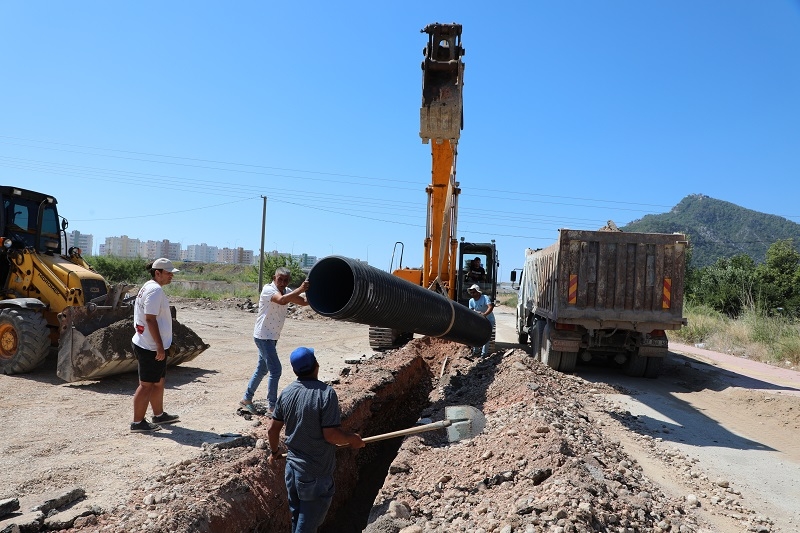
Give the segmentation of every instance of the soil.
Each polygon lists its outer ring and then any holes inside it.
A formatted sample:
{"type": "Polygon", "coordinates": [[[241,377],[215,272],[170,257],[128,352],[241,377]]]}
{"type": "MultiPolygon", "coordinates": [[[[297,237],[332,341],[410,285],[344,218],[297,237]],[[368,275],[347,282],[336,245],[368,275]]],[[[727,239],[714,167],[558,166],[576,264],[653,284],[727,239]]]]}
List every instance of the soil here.
{"type": "MultiPolygon", "coordinates": [[[[321,366],[320,378],[335,384],[348,414],[374,387],[382,369],[421,357],[431,370],[433,385],[422,417],[442,420],[444,404],[475,405],[486,415],[486,428],[477,437],[449,445],[439,432],[405,438],[391,463],[365,525],[370,532],[478,531],[507,533],[539,531],[798,531],[800,455],[792,446],[800,424],[799,380],[792,373],[776,386],[762,367],[754,378],[744,369],[731,370],[705,355],[672,353],[659,380],[629,380],[606,368],[587,367],[568,377],[540,365],[515,343],[513,308],[496,308],[498,353],[487,359],[473,359],[462,345],[419,338],[399,352],[380,355],[369,350],[367,326],[327,319],[306,308],[293,308],[277,347],[282,359],[298,344],[315,347],[321,366]]],[[[246,501],[242,488],[247,477],[260,476],[275,487],[270,497],[278,498],[283,485],[266,464],[263,446],[267,418],[245,414],[236,408],[258,357],[252,338],[254,303],[237,298],[219,302],[172,298],[180,322],[195,331],[210,348],[194,360],[168,370],[165,409],[181,416],[181,421],[154,434],[130,434],[129,426],[137,378],[134,372],[89,382],[65,383],[56,377],[54,357],[34,372],[20,376],[0,376],[2,440],[0,447],[0,500],[18,497],[20,512],[0,520],[0,531],[53,496],[73,491],[78,501],[49,512],[53,515],[71,505],[75,517],[67,524],[86,531],[198,531],[198,518],[221,513],[224,502],[246,501]]],[[[280,387],[295,379],[286,363],[280,387]]]]}

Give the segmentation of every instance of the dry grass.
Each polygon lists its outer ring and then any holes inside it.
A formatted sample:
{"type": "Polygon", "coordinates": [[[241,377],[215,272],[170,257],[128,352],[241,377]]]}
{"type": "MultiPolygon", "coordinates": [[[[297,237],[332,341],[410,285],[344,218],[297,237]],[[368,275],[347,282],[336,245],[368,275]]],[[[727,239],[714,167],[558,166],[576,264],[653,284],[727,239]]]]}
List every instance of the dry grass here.
{"type": "Polygon", "coordinates": [[[754,311],[749,311],[737,319],[731,319],[706,307],[686,304],[684,314],[688,320],[688,325],[680,330],[669,332],[670,336],[681,342],[692,344],[702,344],[709,349],[755,360],[787,367],[797,367],[800,363],[800,326],[794,321],[786,317],[770,316],[754,311]]]}

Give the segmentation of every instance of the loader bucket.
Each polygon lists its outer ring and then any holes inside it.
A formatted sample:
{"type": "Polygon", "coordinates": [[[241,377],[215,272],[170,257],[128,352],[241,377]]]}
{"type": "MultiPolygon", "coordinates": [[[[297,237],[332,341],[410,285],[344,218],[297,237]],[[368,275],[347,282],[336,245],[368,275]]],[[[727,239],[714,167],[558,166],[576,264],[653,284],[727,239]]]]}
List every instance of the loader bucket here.
{"type": "MultiPolygon", "coordinates": [[[[101,378],[105,376],[135,371],[139,367],[131,346],[134,328],[131,307],[125,307],[110,311],[94,311],[86,307],[68,307],[59,317],[61,323],[57,369],[57,375],[62,379],[69,382],[101,378]]],[[[167,366],[173,366],[194,359],[209,347],[197,334],[177,321],[175,308],[171,307],[173,319],[173,340],[171,354],[167,356],[167,366]]]]}

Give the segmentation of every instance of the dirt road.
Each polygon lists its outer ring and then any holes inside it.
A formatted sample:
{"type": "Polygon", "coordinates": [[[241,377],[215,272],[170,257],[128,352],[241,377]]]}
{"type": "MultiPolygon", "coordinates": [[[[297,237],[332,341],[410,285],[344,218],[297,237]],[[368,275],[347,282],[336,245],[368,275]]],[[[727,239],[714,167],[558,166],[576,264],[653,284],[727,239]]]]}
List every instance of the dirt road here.
{"type": "MultiPolygon", "coordinates": [[[[131,483],[157,468],[199,455],[201,444],[221,442],[230,439],[221,435],[246,433],[255,423],[237,415],[237,406],[256,364],[257,354],[252,334],[255,315],[237,308],[236,302],[208,305],[204,300],[175,302],[179,320],[199,334],[211,347],[191,363],[168,369],[165,410],[181,415],[181,422],[154,434],[131,434],[129,430],[132,414],[132,395],[138,384],[136,373],[114,376],[91,382],[65,383],[56,376],[55,359],[52,355],[41,368],[29,374],[17,376],[0,375],[0,424],[3,433],[0,448],[0,499],[18,496],[23,510],[38,504],[51,492],[72,487],[83,488],[92,504],[108,508],[126,497],[131,483]]],[[[304,320],[288,319],[277,349],[284,360],[281,388],[295,378],[286,362],[289,351],[300,344],[316,347],[322,367],[321,379],[333,379],[345,365],[345,358],[369,353],[366,326],[332,321],[309,312],[304,320]]],[[[264,399],[267,391],[265,379],[256,399],[264,399]]]]}
{"type": "MultiPolygon", "coordinates": [[[[255,315],[237,308],[238,300],[222,304],[188,300],[176,302],[179,320],[196,331],[211,348],[187,366],[169,369],[166,409],[181,415],[181,423],[153,435],[130,434],[131,398],[136,386],[135,373],[97,381],[67,385],[56,378],[54,361],[25,376],[0,376],[0,423],[4,429],[0,451],[0,497],[19,497],[23,511],[41,502],[49,492],[78,486],[86,490],[88,503],[110,509],[125,499],[131,486],[155,470],[199,455],[201,443],[224,442],[226,434],[246,433],[256,423],[236,414],[236,407],[257,359],[251,333],[255,315]]],[[[608,382],[619,389],[621,394],[608,396],[609,403],[620,406],[594,415],[609,419],[607,428],[645,468],[646,474],[680,496],[696,491],[700,479],[726,479],[734,491],[741,491],[746,506],[774,521],[771,531],[800,531],[800,495],[796,481],[800,475],[800,456],[792,444],[800,424],[800,381],[796,373],[783,375],[774,383],[767,378],[770,368],[731,369],[675,353],[670,357],[660,380],[632,380],[598,367],[579,368],[578,375],[587,380],[608,382]],[[666,461],[669,449],[694,458],[693,462],[666,461]]],[[[302,319],[288,318],[278,349],[284,361],[291,349],[301,344],[315,347],[322,363],[321,379],[336,378],[347,359],[370,355],[366,326],[335,321],[304,313],[302,319]]],[[[497,308],[499,348],[516,347],[512,309],[497,308]]],[[[280,386],[284,386],[294,379],[286,363],[280,386]]],[[[265,395],[265,382],[258,397],[265,395]]]]}
{"type": "MultiPolygon", "coordinates": [[[[626,392],[608,396],[631,414],[623,421],[630,430],[629,445],[647,449],[645,437],[659,439],[666,447],[692,459],[709,478],[726,480],[740,492],[750,508],[768,516],[784,531],[800,531],[800,449],[796,444],[796,436],[800,427],[800,373],[683,345],[673,345],[663,375],[657,380],[632,379],[597,367],[579,367],[578,374],[587,380],[608,383],[626,392]]],[[[648,474],[668,485],[677,473],[677,482],[686,481],[686,472],[674,472],[655,464],[648,474]]],[[[636,453],[641,462],[647,462],[647,455],[636,453]]]]}

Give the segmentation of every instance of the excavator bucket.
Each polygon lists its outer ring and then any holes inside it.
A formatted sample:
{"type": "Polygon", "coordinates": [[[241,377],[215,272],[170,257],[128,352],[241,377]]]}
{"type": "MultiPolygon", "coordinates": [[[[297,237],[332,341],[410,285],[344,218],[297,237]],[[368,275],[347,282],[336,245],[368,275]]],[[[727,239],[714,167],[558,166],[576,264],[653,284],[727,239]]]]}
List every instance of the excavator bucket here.
{"type": "MultiPolygon", "coordinates": [[[[111,309],[91,305],[82,307],[68,307],[59,315],[60,327],[60,335],[57,368],[57,375],[62,379],[69,382],[84,380],[97,379],[105,376],[135,371],[138,365],[131,346],[131,340],[134,330],[132,305],[124,305],[111,309]]],[[[173,343],[167,358],[167,365],[172,366],[194,359],[209,347],[197,334],[177,321],[175,308],[171,307],[173,322],[173,343]]]]}
{"type": "Polygon", "coordinates": [[[457,144],[463,124],[463,100],[462,102],[464,64],[461,59],[465,52],[461,44],[462,25],[458,24],[443,24],[436,23],[427,25],[421,32],[428,33],[428,42],[423,52],[426,58],[422,61],[423,80],[422,103],[420,113],[420,137],[426,145],[432,138],[437,144],[447,139],[453,144],[457,144]]]}

